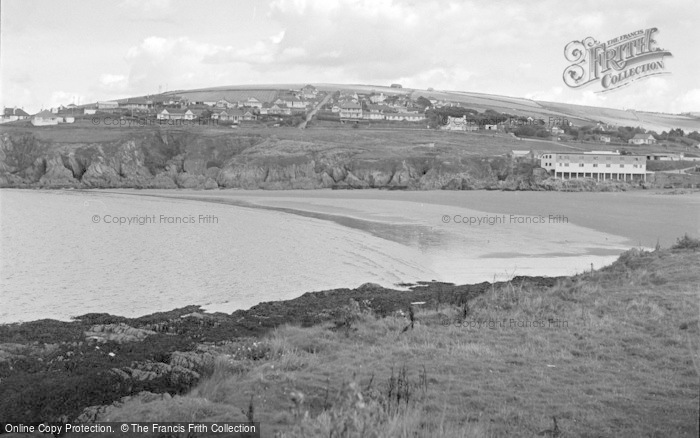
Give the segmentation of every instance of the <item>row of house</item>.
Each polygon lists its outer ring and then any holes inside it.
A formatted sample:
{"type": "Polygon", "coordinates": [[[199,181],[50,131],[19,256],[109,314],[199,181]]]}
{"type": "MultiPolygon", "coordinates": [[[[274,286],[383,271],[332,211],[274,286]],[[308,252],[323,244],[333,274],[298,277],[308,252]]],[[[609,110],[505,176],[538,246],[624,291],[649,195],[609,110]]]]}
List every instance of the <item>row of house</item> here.
{"type": "Polygon", "coordinates": [[[2,116],[0,119],[0,123],[4,123],[21,120],[29,119],[31,116],[22,109],[15,107],[13,108],[4,108],[2,116]]]}
{"type": "MultiPolygon", "coordinates": [[[[237,124],[244,120],[256,120],[257,114],[251,110],[245,110],[235,109],[215,109],[211,111],[208,118],[222,122],[229,122],[237,124]]],[[[164,109],[156,115],[158,120],[195,120],[202,119],[206,110],[200,109],[172,109],[164,109]]]]}
{"type": "Polygon", "coordinates": [[[364,106],[360,103],[351,101],[347,101],[342,103],[333,105],[331,110],[339,115],[341,122],[356,122],[362,120],[376,120],[399,121],[423,121],[427,117],[417,108],[412,108],[402,107],[399,109],[388,105],[374,104],[368,104],[364,106]]]}
{"type": "Polygon", "coordinates": [[[589,178],[601,180],[646,181],[646,156],[634,155],[621,155],[617,152],[593,151],[592,152],[574,153],[567,152],[563,153],[545,153],[540,156],[541,165],[552,177],[564,179],[589,178]]]}

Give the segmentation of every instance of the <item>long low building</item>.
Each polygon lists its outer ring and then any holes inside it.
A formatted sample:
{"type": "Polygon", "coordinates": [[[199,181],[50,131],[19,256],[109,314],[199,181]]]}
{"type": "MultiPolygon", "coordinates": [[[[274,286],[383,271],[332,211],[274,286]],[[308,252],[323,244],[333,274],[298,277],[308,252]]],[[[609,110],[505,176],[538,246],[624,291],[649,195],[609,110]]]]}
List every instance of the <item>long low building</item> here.
{"type": "Polygon", "coordinates": [[[564,179],[583,178],[591,178],[601,180],[646,181],[646,156],[628,155],[622,155],[614,153],[544,153],[541,158],[541,167],[547,170],[549,174],[555,177],[564,179]]]}

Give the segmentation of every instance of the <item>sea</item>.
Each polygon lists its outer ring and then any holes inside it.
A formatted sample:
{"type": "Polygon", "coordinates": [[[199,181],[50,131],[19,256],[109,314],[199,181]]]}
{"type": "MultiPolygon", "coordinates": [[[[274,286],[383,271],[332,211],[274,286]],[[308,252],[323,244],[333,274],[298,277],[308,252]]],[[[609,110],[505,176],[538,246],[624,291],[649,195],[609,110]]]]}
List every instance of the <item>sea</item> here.
{"type": "Polygon", "coordinates": [[[409,192],[376,190],[254,191],[232,190],[38,190],[0,189],[0,324],[51,318],[65,321],[87,313],[105,313],[133,317],[195,304],[208,311],[230,312],[263,302],[290,299],[307,292],[356,287],[368,282],[399,289],[420,281],[439,281],[459,284],[507,280],[515,276],[568,276],[608,265],[629,248],[652,249],[655,245],[669,246],[686,232],[697,237],[700,224],[700,197],[697,193],[649,192],[593,193],[459,191],[409,192]]]}

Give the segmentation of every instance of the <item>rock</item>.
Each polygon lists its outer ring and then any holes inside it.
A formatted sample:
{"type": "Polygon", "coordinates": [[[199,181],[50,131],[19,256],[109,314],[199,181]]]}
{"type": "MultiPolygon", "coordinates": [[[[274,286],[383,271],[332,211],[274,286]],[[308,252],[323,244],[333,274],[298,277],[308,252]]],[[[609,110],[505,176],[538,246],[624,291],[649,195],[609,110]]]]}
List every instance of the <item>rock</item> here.
{"type": "Polygon", "coordinates": [[[196,352],[192,351],[188,352],[179,352],[177,351],[171,354],[170,363],[173,367],[181,367],[187,369],[198,371],[202,371],[215,362],[216,355],[210,352],[196,352]]]}
{"type": "Polygon", "coordinates": [[[179,187],[184,188],[193,189],[200,188],[204,188],[206,177],[202,175],[194,175],[187,173],[179,173],[176,178],[176,182],[179,187]]]}
{"type": "Polygon", "coordinates": [[[74,186],[78,184],[78,182],[74,177],[72,170],[66,167],[62,158],[59,154],[53,154],[45,163],[45,173],[40,177],[39,182],[43,187],[61,187],[74,186]]]}
{"type": "Polygon", "coordinates": [[[219,188],[219,186],[217,182],[213,178],[207,177],[204,184],[204,188],[209,190],[211,189],[215,189],[219,188]]]}
{"type": "Polygon", "coordinates": [[[188,159],[190,158],[184,160],[183,165],[184,172],[194,175],[206,175],[206,161],[203,159],[188,159]]]}
{"type": "Polygon", "coordinates": [[[151,188],[174,189],[178,187],[173,178],[172,175],[166,172],[162,172],[157,175],[151,181],[149,185],[151,188]]]}
{"type": "Polygon", "coordinates": [[[100,188],[115,187],[121,187],[121,178],[115,169],[101,161],[97,161],[91,163],[84,174],[81,180],[84,185],[88,187],[96,187],[100,188]]]}
{"type": "Polygon", "coordinates": [[[122,323],[117,324],[104,324],[92,326],[89,330],[84,332],[85,337],[102,343],[109,341],[120,343],[129,342],[138,342],[143,340],[149,335],[155,334],[155,331],[134,328],[122,323]]]}

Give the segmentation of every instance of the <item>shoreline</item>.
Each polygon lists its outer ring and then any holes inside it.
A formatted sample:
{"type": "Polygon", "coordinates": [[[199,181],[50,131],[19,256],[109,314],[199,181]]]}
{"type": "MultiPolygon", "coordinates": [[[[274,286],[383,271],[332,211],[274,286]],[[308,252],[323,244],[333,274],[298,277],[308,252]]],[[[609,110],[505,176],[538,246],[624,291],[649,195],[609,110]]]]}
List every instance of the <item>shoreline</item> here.
{"type": "MultiPolygon", "coordinates": [[[[441,223],[441,213],[467,214],[485,200],[495,199],[507,209],[519,214],[533,213],[519,210],[523,206],[530,208],[527,196],[516,206],[517,196],[496,196],[492,193],[472,193],[432,192],[416,198],[412,193],[363,192],[349,196],[329,191],[307,193],[309,205],[293,207],[353,217],[358,224],[339,224],[333,221],[248,208],[244,212],[211,202],[211,197],[229,200],[263,201],[284,206],[300,193],[261,192],[219,191],[215,193],[181,191],[177,193],[152,191],[97,191],[84,192],[44,192],[28,198],[17,192],[5,200],[16,199],[20,206],[30,200],[47,208],[63,211],[68,204],[66,215],[53,216],[73,225],[62,225],[55,231],[67,236],[85,235],[82,250],[103,256],[103,250],[118,256],[122,242],[136,234],[138,242],[159,247],[158,256],[139,259],[144,263],[127,263],[124,267],[128,282],[116,283],[119,278],[107,273],[101,274],[102,264],[88,263],[68,279],[55,284],[54,290],[77,305],[69,307],[59,305],[64,320],[81,313],[105,311],[103,295],[117,294],[109,312],[133,317],[193,304],[200,305],[208,310],[230,312],[236,309],[246,309],[262,301],[291,299],[306,292],[358,286],[366,282],[374,282],[391,289],[396,283],[435,280],[464,284],[506,279],[505,275],[542,276],[572,275],[589,269],[592,262],[597,268],[610,263],[632,244],[631,239],[602,233],[598,230],[556,226],[482,227],[441,223]],[[290,284],[288,280],[281,282],[269,276],[261,283],[251,269],[235,277],[215,274],[209,267],[225,262],[231,270],[247,259],[266,260],[249,253],[242,235],[256,230],[244,225],[243,219],[252,224],[264,224],[260,231],[266,234],[253,238],[254,247],[270,238],[270,232],[281,227],[285,237],[298,223],[311,231],[302,240],[305,258],[295,265],[293,272],[302,270],[341,235],[357,240],[356,252],[342,251],[354,265],[341,272],[347,264],[335,261],[326,265],[334,270],[336,276],[312,277],[290,284]],[[92,213],[137,214],[153,212],[171,214],[201,212],[217,214],[221,220],[219,226],[179,227],[120,227],[89,224],[92,213]],[[163,245],[185,232],[188,238],[202,236],[213,245],[195,253],[196,260],[208,260],[190,267],[202,281],[193,281],[185,287],[171,280],[188,265],[191,256],[171,257],[178,246],[163,245]],[[166,265],[156,264],[173,272],[163,279],[168,283],[154,282],[143,276],[163,256],[170,256],[166,265]],[[369,248],[374,251],[382,262],[374,268],[356,257],[369,248]],[[125,292],[144,294],[144,301],[123,307],[125,292]],[[382,222],[402,224],[388,234],[382,222]],[[220,256],[232,251],[238,262],[230,263],[220,256]],[[192,194],[203,199],[198,205],[192,200],[177,199],[192,194]],[[321,239],[319,226],[334,232],[321,239]],[[149,201],[145,195],[164,195],[149,201]],[[180,293],[188,290],[196,291],[194,295],[180,293]],[[513,242],[527,251],[517,251],[513,242]],[[421,242],[429,246],[421,251],[421,242]],[[148,236],[162,235],[153,240],[148,236]]],[[[23,309],[40,309],[28,295],[12,309],[8,307],[5,322],[27,321],[53,316],[38,312],[10,320],[9,316],[23,309]]],[[[570,204],[586,201],[599,202],[600,195],[579,194],[570,204]]],[[[293,252],[278,255],[271,266],[285,267],[293,252]]],[[[16,276],[5,282],[16,290],[28,282],[16,276]]],[[[549,194],[537,197],[556,203],[569,197],[549,194]]],[[[43,269],[55,267],[54,259],[41,257],[43,269]]],[[[300,239],[286,238],[272,247],[287,246],[300,239]]],[[[606,204],[630,196],[608,194],[606,204]]],[[[61,246],[74,244],[72,240],[60,239],[61,246]]],[[[634,197],[638,203],[649,199],[634,197]]]]}
{"type": "MultiPolygon", "coordinates": [[[[4,421],[68,421],[91,422],[101,410],[95,405],[108,405],[125,397],[132,397],[145,393],[182,395],[210,372],[210,361],[224,350],[228,351],[237,345],[249,346],[275,328],[285,325],[312,326],[342,320],[346,307],[353,304],[372,310],[377,316],[388,316],[398,312],[406,312],[412,303],[421,302],[426,306],[460,305],[488,291],[512,283],[505,282],[456,285],[437,282],[420,282],[407,291],[386,288],[369,283],[354,289],[338,289],[307,293],[290,300],[262,302],[246,310],[237,310],[231,314],[202,312],[201,306],[189,306],[132,318],[102,313],[85,314],[69,322],[46,319],[18,323],[0,324],[0,391],[13,396],[0,401],[0,410],[9,413],[4,421]],[[51,396],[40,401],[33,398],[46,392],[51,396]],[[81,395],[69,397],[65,400],[67,393],[81,395]]],[[[512,281],[536,289],[551,287],[566,278],[517,277],[512,281]]]]}
{"type": "MultiPolygon", "coordinates": [[[[456,285],[439,282],[422,282],[410,285],[406,292],[369,283],[354,289],[346,288],[307,293],[290,300],[262,302],[246,310],[239,310],[229,314],[203,312],[200,306],[189,306],[134,318],[128,318],[102,313],[85,314],[70,323],[47,319],[22,323],[0,324],[0,391],[7,396],[0,399],[0,411],[6,412],[6,421],[27,422],[46,421],[87,423],[101,421],[106,412],[129,403],[146,403],[156,400],[167,402],[176,397],[180,400],[201,382],[211,377],[216,370],[217,358],[225,357],[233,367],[239,363],[246,370],[269,359],[264,351],[256,352],[262,341],[280,327],[290,327],[294,330],[329,330],[350,333],[353,315],[369,312],[377,318],[403,321],[415,308],[419,315],[455,315],[468,313],[472,302],[502,298],[504,292],[528,291],[526,295],[563,294],[562,290],[586,289],[588,282],[595,293],[604,294],[596,285],[602,277],[612,282],[638,277],[631,272],[641,272],[653,284],[661,285],[670,280],[668,268],[657,274],[658,262],[670,258],[691,265],[697,258],[697,241],[686,239],[683,247],[680,242],[672,249],[649,252],[632,249],[621,255],[615,263],[595,271],[566,277],[517,277],[505,282],[456,285]]],[[[674,281],[681,285],[690,284],[690,273],[674,281]]],[[[557,299],[572,305],[565,293],[557,299]]]]}

